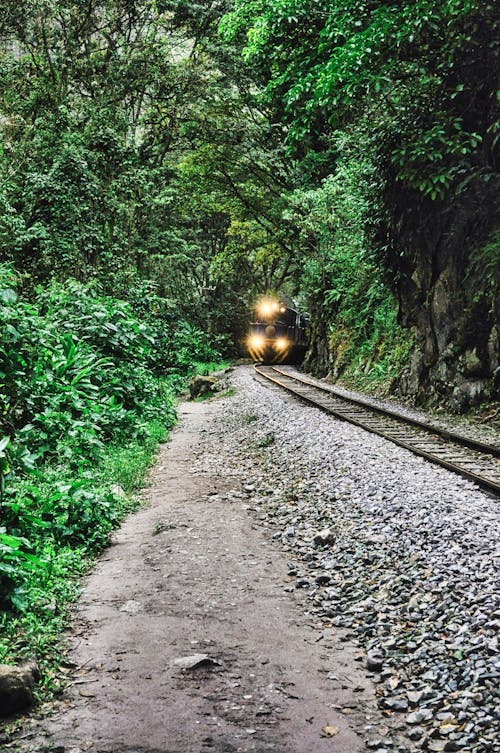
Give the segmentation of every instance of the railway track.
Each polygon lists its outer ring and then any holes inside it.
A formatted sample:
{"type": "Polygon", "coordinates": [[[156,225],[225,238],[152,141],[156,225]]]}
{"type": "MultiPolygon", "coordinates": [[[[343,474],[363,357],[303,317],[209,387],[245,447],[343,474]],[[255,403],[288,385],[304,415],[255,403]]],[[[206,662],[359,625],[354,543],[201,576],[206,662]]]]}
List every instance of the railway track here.
{"type": "Polygon", "coordinates": [[[477,441],[415,419],[408,418],[394,411],[383,409],[364,400],[347,398],[332,387],[319,385],[295,370],[285,367],[255,365],[255,371],[264,378],[286,390],[304,402],[359,427],[385,438],[406,449],[465,477],[500,497],[500,447],[477,441]]]}

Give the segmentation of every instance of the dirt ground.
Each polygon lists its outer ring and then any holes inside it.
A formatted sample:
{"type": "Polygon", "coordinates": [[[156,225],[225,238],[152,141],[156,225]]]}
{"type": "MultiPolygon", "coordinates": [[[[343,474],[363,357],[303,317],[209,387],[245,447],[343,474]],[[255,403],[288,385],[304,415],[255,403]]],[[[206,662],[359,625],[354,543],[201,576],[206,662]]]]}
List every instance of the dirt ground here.
{"type": "Polygon", "coordinates": [[[147,505],[128,518],[86,581],[70,635],[70,659],[76,667],[64,696],[44,718],[32,720],[17,749],[63,753],[248,753],[358,753],[365,750],[363,728],[373,708],[359,650],[351,646],[339,630],[323,629],[309,614],[301,593],[288,588],[287,565],[284,555],[242,501],[228,504],[214,494],[239,487],[241,482],[225,467],[217,477],[192,473],[195,455],[210,451],[199,431],[210,424],[214,403],[204,402],[180,405],[180,423],[162,448],[145,494],[147,505]],[[205,655],[200,666],[186,667],[196,661],[195,655],[205,655]]]}

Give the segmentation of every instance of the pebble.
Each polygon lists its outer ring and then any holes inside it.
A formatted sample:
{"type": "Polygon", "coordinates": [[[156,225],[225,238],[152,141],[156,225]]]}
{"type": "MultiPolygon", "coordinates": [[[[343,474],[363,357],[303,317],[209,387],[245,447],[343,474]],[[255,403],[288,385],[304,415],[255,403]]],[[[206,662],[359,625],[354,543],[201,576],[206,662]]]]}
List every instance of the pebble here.
{"type": "Polygon", "coordinates": [[[368,670],[373,671],[378,671],[382,669],[384,659],[384,655],[382,651],[378,650],[368,651],[366,657],[366,665],[368,670]]]}
{"type": "Polygon", "coordinates": [[[214,446],[213,461],[201,460],[194,471],[217,475],[222,467],[240,481],[246,495],[251,494],[253,512],[260,525],[266,526],[292,562],[289,572],[291,584],[304,590],[311,614],[324,623],[348,630],[338,638],[354,639],[365,652],[366,662],[381,709],[392,716],[386,721],[390,729],[382,744],[393,753],[420,750],[466,751],[470,753],[493,753],[500,733],[498,716],[500,660],[498,642],[500,615],[497,532],[500,514],[497,502],[466,481],[386,441],[297,402],[255,381],[251,367],[240,367],[231,375],[238,394],[215,404],[214,422],[203,438],[214,446]],[[275,441],[271,446],[262,441],[272,432],[275,441]],[[256,418],[250,425],[244,418],[250,414],[256,418]]]}
{"type": "Polygon", "coordinates": [[[408,710],[408,699],[400,696],[393,698],[390,697],[384,700],[383,706],[392,710],[400,712],[408,710]]]}
{"type": "Polygon", "coordinates": [[[419,724],[422,722],[430,720],[433,716],[431,710],[423,708],[419,710],[411,713],[406,717],[407,724],[419,724]]]}

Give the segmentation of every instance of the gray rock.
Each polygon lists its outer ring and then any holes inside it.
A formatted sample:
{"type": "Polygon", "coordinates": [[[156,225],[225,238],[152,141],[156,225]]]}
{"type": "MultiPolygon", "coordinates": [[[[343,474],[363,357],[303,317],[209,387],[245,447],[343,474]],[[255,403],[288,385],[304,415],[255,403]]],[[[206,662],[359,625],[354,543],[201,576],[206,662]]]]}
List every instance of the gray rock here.
{"type": "Polygon", "coordinates": [[[379,750],[384,747],[385,747],[386,743],[382,738],[375,738],[371,739],[366,740],[366,746],[368,749],[381,751],[379,750]]]}
{"type": "MultiPolygon", "coordinates": [[[[294,562],[290,574],[309,587],[304,594],[311,616],[347,630],[338,642],[355,641],[374,661],[366,665],[384,695],[380,705],[389,711],[405,695],[411,709],[397,735],[397,751],[423,749],[440,736],[438,714],[449,714],[460,721],[460,732],[447,734],[445,744],[484,753],[492,746],[494,696],[500,670],[495,639],[500,611],[495,612],[497,581],[495,563],[499,510],[496,502],[464,480],[408,454],[401,449],[345,423],[339,423],[283,396],[256,383],[249,369],[243,368],[234,371],[232,380],[238,391],[238,399],[217,404],[214,427],[208,435],[215,448],[213,461],[195,471],[218,475],[222,461],[241,482],[256,486],[251,498],[256,518],[294,562]],[[265,469],[252,451],[265,436],[274,435],[273,452],[265,457],[265,469]],[[250,414],[257,419],[250,424],[243,419],[250,414]],[[293,526],[294,537],[282,534],[293,526]],[[330,585],[320,578],[330,575],[330,585]]],[[[498,441],[487,431],[465,427],[467,433],[484,440],[498,441]]],[[[448,419],[433,417],[446,428],[456,429],[448,419]]]]}
{"type": "Polygon", "coordinates": [[[209,654],[194,654],[192,655],[180,657],[174,660],[173,664],[177,667],[184,670],[191,670],[201,668],[207,668],[219,666],[219,662],[209,657],[209,654]]]}
{"type": "Polygon", "coordinates": [[[367,652],[366,657],[366,665],[368,670],[373,671],[381,671],[384,661],[384,653],[379,650],[373,650],[367,652]]]}
{"type": "Polygon", "coordinates": [[[413,705],[417,705],[421,700],[424,695],[424,691],[423,690],[419,690],[417,691],[409,691],[408,690],[407,695],[409,702],[413,705]]]}
{"type": "Polygon", "coordinates": [[[326,573],[319,573],[315,578],[315,582],[319,585],[326,585],[330,583],[331,581],[331,577],[326,573]]]}
{"type": "Polygon", "coordinates": [[[309,588],[310,584],[309,580],[305,578],[298,578],[295,584],[296,589],[297,588],[309,588]]]}
{"type": "Polygon", "coordinates": [[[335,542],[335,532],[329,527],[323,529],[315,534],[313,540],[316,545],[320,546],[324,546],[335,542]]]}
{"type": "Polygon", "coordinates": [[[403,696],[397,696],[397,697],[384,700],[384,706],[394,711],[402,712],[408,710],[409,703],[407,698],[403,696]]]}
{"type": "Polygon", "coordinates": [[[421,739],[425,732],[424,728],[416,726],[417,727],[413,727],[408,733],[408,736],[410,740],[417,740],[421,739]]]}
{"type": "Polygon", "coordinates": [[[190,379],[189,384],[189,390],[191,399],[209,394],[215,390],[219,381],[216,377],[197,375],[190,379]]]}
{"type": "Polygon", "coordinates": [[[407,724],[419,724],[423,722],[431,720],[433,717],[433,712],[429,709],[423,708],[409,714],[406,718],[407,724]]]}

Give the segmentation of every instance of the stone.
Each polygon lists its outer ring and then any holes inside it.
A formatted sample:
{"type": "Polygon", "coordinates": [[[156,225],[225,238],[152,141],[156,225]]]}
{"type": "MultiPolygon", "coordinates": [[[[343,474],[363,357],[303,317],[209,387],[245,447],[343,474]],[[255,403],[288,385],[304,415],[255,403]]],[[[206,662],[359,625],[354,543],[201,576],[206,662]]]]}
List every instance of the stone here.
{"type": "Polygon", "coordinates": [[[373,749],[378,750],[383,747],[384,747],[386,743],[385,742],[382,738],[375,738],[371,739],[366,740],[366,747],[370,749],[373,749]]]}
{"type": "Polygon", "coordinates": [[[447,744],[447,740],[434,739],[436,740],[429,740],[427,744],[427,750],[432,751],[435,753],[439,753],[445,750],[447,744]]]}
{"type": "Polygon", "coordinates": [[[419,690],[417,691],[409,691],[407,692],[407,696],[409,701],[412,705],[416,705],[421,701],[424,696],[424,692],[423,690],[419,690]]]}
{"type": "Polygon", "coordinates": [[[326,573],[321,573],[316,576],[315,581],[318,585],[326,585],[330,583],[331,581],[331,577],[326,573]]]}
{"type": "Polygon", "coordinates": [[[391,710],[400,712],[408,710],[408,699],[403,696],[399,696],[394,698],[385,699],[384,703],[385,707],[391,709],[391,710]]]}
{"type": "Polygon", "coordinates": [[[428,709],[423,708],[413,712],[409,714],[406,718],[407,724],[420,724],[421,722],[428,721],[433,717],[432,711],[428,709]]]}
{"type": "Polygon", "coordinates": [[[468,376],[483,376],[484,372],[484,366],[481,360],[478,355],[477,350],[477,346],[472,349],[465,350],[464,357],[464,373],[468,376]]]}
{"type": "Polygon", "coordinates": [[[197,375],[190,379],[189,384],[190,399],[194,399],[197,397],[204,396],[214,391],[219,381],[216,377],[197,375]]]}
{"type": "Polygon", "coordinates": [[[309,580],[305,578],[298,578],[295,584],[296,589],[297,588],[309,588],[310,584],[309,580]]]}
{"type": "Polygon", "coordinates": [[[17,666],[9,665],[4,664],[0,665],[0,715],[5,716],[11,715],[30,707],[33,703],[33,690],[35,682],[40,676],[38,667],[35,663],[17,666]]]}
{"type": "Polygon", "coordinates": [[[174,660],[173,663],[176,667],[186,670],[191,670],[201,668],[210,668],[215,666],[219,666],[219,662],[215,661],[214,659],[210,658],[208,654],[194,654],[192,655],[180,657],[174,660]]]}
{"type": "Polygon", "coordinates": [[[335,540],[335,536],[334,531],[328,527],[323,529],[315,534],[313,540],[316,545],[321,546],[327,545],[333,543],[335,540]]]}
{"type": "Polygon", "coordinates": [[[366,665],[368,670],[373,671],[380,671],[382,668],[384,660],[384,655],[382,651],[378,650],[367,651],[366,658],[366,665]]]}
{"type": "Polygon", "coordinates": [[[408,733],[408,735],[409,739],[415,741],[415,740],[419,740],[423,736],[425,731],[423,727],[416,726],[411,729],[408,733]]]}

